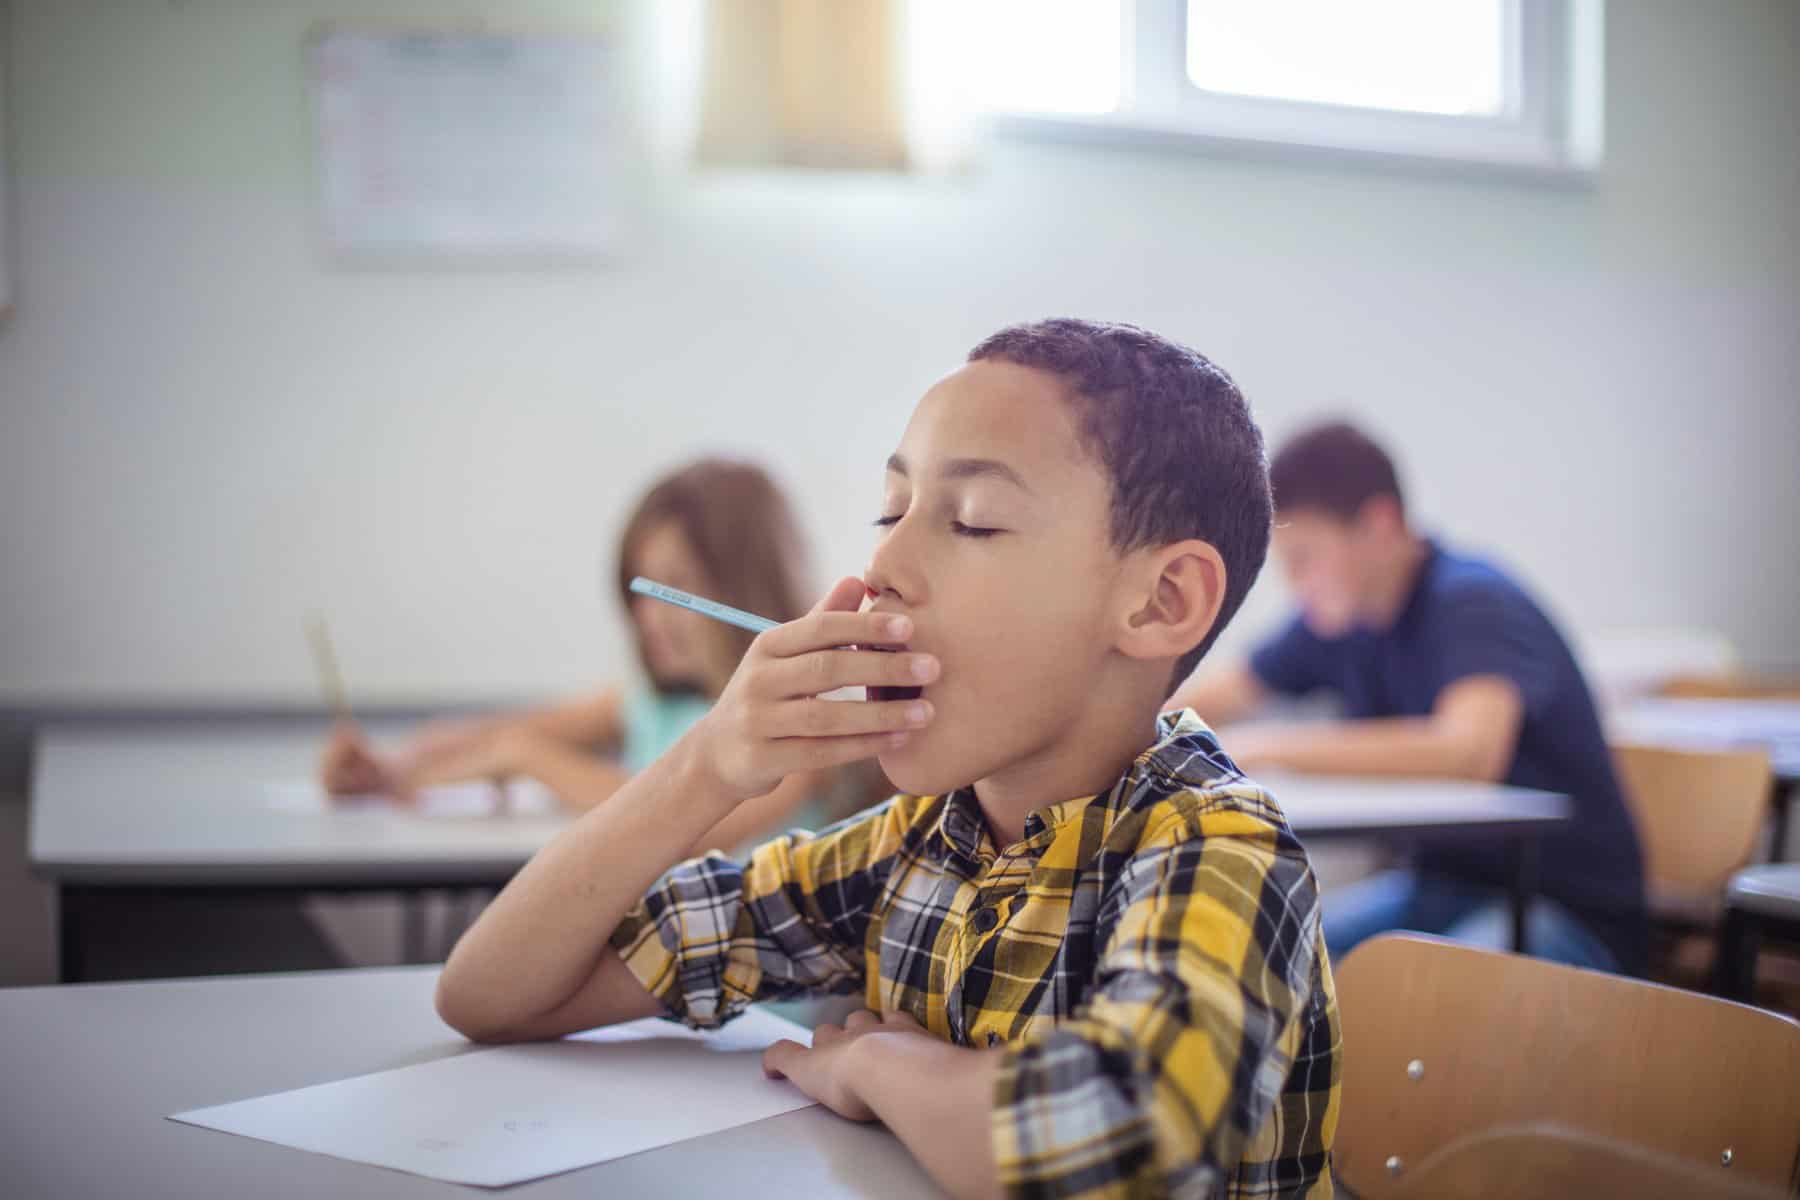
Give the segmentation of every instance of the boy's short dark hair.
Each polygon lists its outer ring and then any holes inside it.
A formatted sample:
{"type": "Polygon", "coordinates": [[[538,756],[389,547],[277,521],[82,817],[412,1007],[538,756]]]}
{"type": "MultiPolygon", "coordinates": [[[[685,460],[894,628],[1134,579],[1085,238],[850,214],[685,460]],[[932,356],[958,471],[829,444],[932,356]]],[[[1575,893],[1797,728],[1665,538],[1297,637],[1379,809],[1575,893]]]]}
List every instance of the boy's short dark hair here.
{"type": "Polygon", "coordinates": [[[1202,641],[1178,661],[1170,689],[1188,676],[1241,605],[1266,559],[1272,523],[1272,504],[1262,436],[1239,389],[1224,371],[1192,349],[1134,326],[1063,318],[1012,326],[985,339],[970,352],[968,361],[996,360],[1048,371],[1066,383],[1076,410],[1080,437],[1111,480],[1111,539],[1121,552],[1198,537],[1217,548],[1226,567],[1226,591],[1217,619],[1202,641]]]}
{"type": "Polygon", "coordinates": [[[1285,514],[1305,510],[1319,512],[1344,521],[1354,520],[1368,501],[1377,497],[1391,497],[1404,513],[1404,500],[1392,460],[1378,444],[1347,421],[1332,421],[1309,428],[1289,439],[1275,455],[1269,470],[1277,510],[1285,514]]]}

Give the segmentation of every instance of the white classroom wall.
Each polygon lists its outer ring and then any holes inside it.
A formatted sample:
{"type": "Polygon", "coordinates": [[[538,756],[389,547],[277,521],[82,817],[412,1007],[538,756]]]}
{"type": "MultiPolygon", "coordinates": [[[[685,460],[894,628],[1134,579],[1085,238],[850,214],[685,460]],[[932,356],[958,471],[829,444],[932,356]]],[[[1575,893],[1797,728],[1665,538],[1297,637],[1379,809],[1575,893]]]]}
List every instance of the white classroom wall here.
{"type": "MultiPolygon", "coordinates": [[[[628,669],[614,599],[602,589],[621,512],[655,473],[701,449],[763,457],[793,489],[817,539],[821,571],[855,571],[865,560],[883,460],[918,392],[982,335],[1012,320],[1065,313],[1132,320],[1192,342],[1236,374],[1274,438],[1321,413],[1357,414],[1389,440],[1429,524],[1510,561],[1570,626],[1707,625],[1724,630],[1751,660],[1795,661],[1800,580],[1800,7],[1787,0],[1614,0],[1607,8],[1607,162],[1591,189],[1144,150],[1002,142],[972,179],[727,174],[670,194],[617,267],[542,271],[356,270],[326,264],[315,239],[300,42],[314,22],[437,23],[484,17],[500,27],[599,28],[603,4],[271,0],[11,0],[7,79],[16,310],[0,331],[0,701],[308,700],[315,696],[300,622],[315,607],[328,612],[353,690],[385,700],[519,696],[578,686],[628,669]]],[[[1237,649],[1281,612],[1279,581],[1268,581],[1225,644],[1237,649]]]]}

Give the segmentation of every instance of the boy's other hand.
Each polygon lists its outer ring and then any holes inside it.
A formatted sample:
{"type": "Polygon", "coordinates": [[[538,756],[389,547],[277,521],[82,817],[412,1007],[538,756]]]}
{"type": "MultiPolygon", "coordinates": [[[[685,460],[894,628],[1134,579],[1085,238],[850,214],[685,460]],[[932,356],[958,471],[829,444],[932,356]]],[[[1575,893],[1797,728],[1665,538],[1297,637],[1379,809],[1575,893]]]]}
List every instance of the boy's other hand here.
{"type": "Polygon", "coordinates": [[[875,1120],[876,1114],[855,1089],[849,1064],[851,1047],[865,1036],[932,1036],[911,1015],[896,1010],[878,1014],[867,1010],[851,1013],[842,1027],[829,1023],[816,1026],[810,1049],[786,1038],[773,1044],[763,1054],[763,1068],[768,1078],[787,1079],[813,1099],[847,1119],[863,1122],[875,1120]]]}
{"type": "Polygon", "coordinates": [[[396,790],[395,772],[378,756],[357,725],[350,721],[339,721],[334,726],[321,756],[320,779],[327,792],[333,796],[389,794],[396,790]]]}
{"type": "Polygon", "coordinates": [[[874,653],[852,648],[858,646],[900,649],[914,633],[910,617],[859,610],[867,590],[861,579],[841,579],[807,615],[757,636],[715,706],[694,730],[692,746],[706,772],[742,800],[768,793],[794,772],[838,766],[874,756],[899,745],[931,720],[932,708],[926,700],[836,701],[819,699],[826,693],[852,686],[920,687],[938,677],[938,660],[926,654],[874,653]]]}

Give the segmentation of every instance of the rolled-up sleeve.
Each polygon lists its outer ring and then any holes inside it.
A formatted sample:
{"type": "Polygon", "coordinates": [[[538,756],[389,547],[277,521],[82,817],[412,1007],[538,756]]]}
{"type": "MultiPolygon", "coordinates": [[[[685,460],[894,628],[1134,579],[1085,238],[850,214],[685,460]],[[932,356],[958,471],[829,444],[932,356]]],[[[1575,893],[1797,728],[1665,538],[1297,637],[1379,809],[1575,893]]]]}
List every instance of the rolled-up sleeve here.
{"type": "MultiPolygon", "coordinates": [[[[1253,1139],[1277,1138],[1301,1128],[1323,1171],[1336,1111],[1328,1077],[1315,1092],[1286,1086],[1298,1059],[1320,1051],[1317,1013],[1309,1013],[1319,962],[1317,887],[1303,854],[1289,836],[1243,812],[1227,811],[1187,818],[1149,838],[1124,869],[1108,909],[1118,914],[1104,943],[1094,994],[1072,1020],[1003,1052],[992,1117],[992,1142],[1001,1181],[1014,1196],[1209,1195],[1234,1170],[1253,1139]]],[[[1270,1195],[1303,1190],[1305,1173],[1293,1180],[1261,1180],[1270,1195]]]]}
{"type": "Polygon", "coordinates": [[[863,945],[871,904],[893,849],[888,805],[817,834],[793,833],[763,844],[743,864],[717,852],[677,864],[617,925],[610,942],[630,970],[675,1018],[694,1028],[716,1028],[754,1002],[809,992],[855,991],[864,980],[863,945]]]}

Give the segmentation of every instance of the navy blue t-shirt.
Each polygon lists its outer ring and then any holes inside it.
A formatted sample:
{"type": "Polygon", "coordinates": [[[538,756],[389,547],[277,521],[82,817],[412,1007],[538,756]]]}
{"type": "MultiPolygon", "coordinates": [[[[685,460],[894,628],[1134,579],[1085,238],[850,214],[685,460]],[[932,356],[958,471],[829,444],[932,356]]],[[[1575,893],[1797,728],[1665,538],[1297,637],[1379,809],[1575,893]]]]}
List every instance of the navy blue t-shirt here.
{"type": "MultiPolygon", "coordinates": [[[[1645,960],[1647,931],[1640,847],[1588,687],[1569,648],[1554,626],[1524,590],[1487,562],[1458,556],[1429,542],[1418,579],[1397,621],[1385,631],[1359,630],[1333,640],[1316,637],[1297,619],[1252,654],[1251,670],[1267,688],[1293,696],[1325,689],[1340,695],[1350,719],[1428,716],[1442,691],[1461,679],[1488,674],[1512,681],[1523,700],[1523,720],[1505,783],[1568,794],[1575,810],[1569,827],[1543,840],[1539,864],[1539,890],[1562,904],[1608,944],[1624,971],[1640,971],[1645,960]]],[[[1511,876],[1511,855],[1505,846],[1427,848],[1418,859],[1419,870],[1505,887],[1511,876]]]]}

